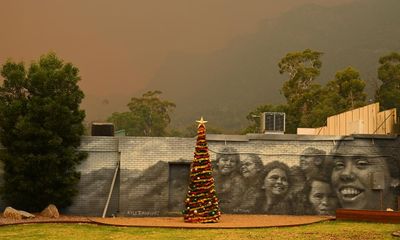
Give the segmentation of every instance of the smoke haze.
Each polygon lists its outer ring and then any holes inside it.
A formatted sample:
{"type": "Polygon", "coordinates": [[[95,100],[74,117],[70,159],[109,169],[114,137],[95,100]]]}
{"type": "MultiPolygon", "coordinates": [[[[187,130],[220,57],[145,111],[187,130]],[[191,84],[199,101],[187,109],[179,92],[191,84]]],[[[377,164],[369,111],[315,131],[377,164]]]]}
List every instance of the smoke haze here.
{"type": "MultiPolygon", "coordinates": [[[[2,64],[9,58],[27,63],[50,51],[56,52],[58,56],[66,61],[71,62],[80,69],[82,79],[80,85],[86,96],[83,105],[87,113],[87,121],[106,119],[113,112],[127,110],[126,105],[132,96],[140,96],[144,91],[159,89],[164,92],[163,97],[177,103],[176,115],[173,120],[181,124],[199,117],[200,112],[192,111],[194,102],[190,102],[191,107],[184,104],[188,98],[195,98],[192,91],[188,91],[187,86],[194,86],[205,78],[225,78],[216,68],[211,76],[208,63],[218,64],[218,68],[225,68],[222,72],[235,72],[234,64],[221,60],[214,60],[216,55],[230,56],[232,62],[238,56],[234,51],[227,53],[236,44],[241,45],[243,41],[257,35],[266,23],[275,21],[289,12],[309,4],[315,4],[328,9],[353,4],[353,0],[285,0],[281,1],[265,0],[242,1],[238,0],[214,0],[192,1],[183,0],[153,1],[124,0],[114,1],[96,0],[80,1],[76,0],[64,1],[60,0],[27,1],[2,1],[0,12],[0,26],[2,34],[0,48],[0,63],[2,64]],[[192,84],[182,86],[178,74],[191,78],[184,80],[192,84]],[[177,67],[181,65],[186,68],[181,73],[177,67]],[[189,75],[190,65],[193,71],[189,75]],[[199,75],[204,78],[193,77],[199,75]]],[[[212,86],[218,86],[210,101],[218,101],[218,109],[207,108],[199,109],[212,117],[223,111],[230,112],[237,96],[226,94],[219,90],[225,86],[223,81],[212,86]]],[[[231,128],[243,127],[245,108],[252,108],[266,99],[262,97],[257,101],[243,97],[243,110],[235,113],[235,117],[240,118],[231,128]]],[[[272,96],[268,101],[277,102],[282,100],[279,94],[280,81],[276,81],[264,94],[272,96]]],[[[279,53],[302,50],[284,45],[279,53]]],[[[276,59],[273,68],[267,70],[277,72],[276,59]]],[[[233,84],[232,88],[240,88],[245,85],[233,84]]],[[[254,62],[260,68],[264,68],[263,64],[254,62]]]]}

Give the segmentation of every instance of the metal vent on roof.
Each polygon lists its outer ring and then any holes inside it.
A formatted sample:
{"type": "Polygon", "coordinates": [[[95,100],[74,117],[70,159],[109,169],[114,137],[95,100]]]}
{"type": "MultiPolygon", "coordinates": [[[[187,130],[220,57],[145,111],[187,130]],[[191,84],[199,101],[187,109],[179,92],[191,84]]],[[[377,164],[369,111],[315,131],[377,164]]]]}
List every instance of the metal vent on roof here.
{"type": "Polygon", "coordinates": [[[263,112],[261,116],[261,131],[264,133],[274,133],[283,134],[285,131],[285,113],[281,112],[263,112]]]}

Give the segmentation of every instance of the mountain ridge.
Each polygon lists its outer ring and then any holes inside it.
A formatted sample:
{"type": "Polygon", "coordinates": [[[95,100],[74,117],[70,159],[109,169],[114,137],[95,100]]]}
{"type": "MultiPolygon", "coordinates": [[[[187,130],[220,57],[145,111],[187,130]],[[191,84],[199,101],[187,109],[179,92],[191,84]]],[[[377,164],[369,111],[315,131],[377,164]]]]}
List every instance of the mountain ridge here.
{"type": "Polygon", "coordinates": [[[279,74],[278,61],[289,52],[301,51],[307,48],[323,52],[321,75],[316,81],[323,84],[333,78],[335,73],[350,65],[359,70],[363,79],[368,82],[368,92],[371,97],[375,84],[379,57],[394,51],[400,51],[400,31],[398,27],[400,23],[397,13],[400,9],[400,1],[390,0],[364,0],[331,7],[308,4],[289,11],[278,18],[266,20],[260,23],[258,31],[247,35],[241,35],[226,47],[210,54],[181,54],[177,53],[168,57],[148,86],[149,89],[158,89],[163,91],[163,97],[176,103],[177,107],[172,116],[172,127],[176,128],[190,124],[201,115],[205,117],[215,125],[227,130],[227,132],[237,132],[247,125],[246,114],[261,104],[275,104],[284,102],[284,98],[280,95],[279,91],[287,76],[279,74]]]}

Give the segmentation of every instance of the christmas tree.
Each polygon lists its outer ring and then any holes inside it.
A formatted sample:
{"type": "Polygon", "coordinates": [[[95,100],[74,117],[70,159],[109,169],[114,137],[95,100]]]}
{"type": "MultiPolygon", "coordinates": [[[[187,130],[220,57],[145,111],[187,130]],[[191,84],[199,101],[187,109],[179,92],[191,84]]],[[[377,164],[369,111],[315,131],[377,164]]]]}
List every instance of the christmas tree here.
{"type": "Polygon", "coordinates": [[[194,223],[214,223],[218,222],[221,215],[218,204],[218,200],[215,189],[214,180],[212,173],[212,167],[208,151],[206,136],[206,130],[205,126],[206,120],[205,122],[202,116],[198,122],[197,139],[193,162],[192,161],[190,172],[190,177],[187,195],[185,202],[185,208],[183,211],[185,222],[194,223]]]}

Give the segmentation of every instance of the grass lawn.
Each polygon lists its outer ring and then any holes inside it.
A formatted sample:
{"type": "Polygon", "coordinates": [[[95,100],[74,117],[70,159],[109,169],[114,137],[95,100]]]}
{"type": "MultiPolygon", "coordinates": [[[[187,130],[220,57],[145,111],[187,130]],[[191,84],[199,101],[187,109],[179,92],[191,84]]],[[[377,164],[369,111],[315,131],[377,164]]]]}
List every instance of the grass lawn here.
{"type": "Polygon", "coordinates": [[[4,240],[9,239],[54,239],[58,240],[73,239],[82,239],[86,240],[99,239],[115,239],[119,240],[132,239],[139,239],[143,240],[154,239],[179,239],[216,240],[221,239],[225,240],[236,239],[307,239],[349,239],[353,240],[376,239],[400,239],[392,237],[391,233],[400,229],[400,225],[392,224],[363,223],[339,221],[332,221],[297,227],[272,228],[254,229],[183,229],[151,228],[123,227],[102,226],[87,224],[34,224],[7,226],[0,227],[0,239],[4,240]]]}

